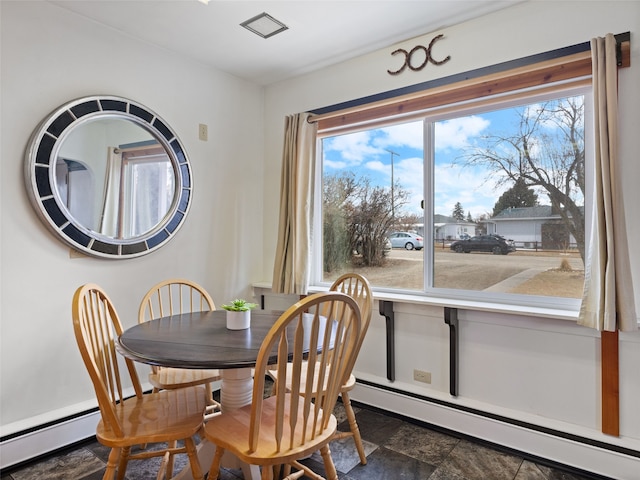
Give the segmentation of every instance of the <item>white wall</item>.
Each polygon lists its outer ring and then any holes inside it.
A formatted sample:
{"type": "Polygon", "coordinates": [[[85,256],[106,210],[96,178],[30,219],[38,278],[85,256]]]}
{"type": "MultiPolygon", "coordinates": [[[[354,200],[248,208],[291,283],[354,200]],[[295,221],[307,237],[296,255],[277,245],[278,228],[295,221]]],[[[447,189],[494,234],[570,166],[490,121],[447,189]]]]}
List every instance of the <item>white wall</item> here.
{"type": "MultiPolygon", "coordinates": [[[[138,302],[145,290],[160,278],[185,276],[205,284],[219,304],[236,295],[248,295],[251,282],[270,281],[277,231],[283,116],[329,105],[582,42],[609,32],[632,31],[632,67],[621,72],[621,148],[630,238],[639,238],[640,224],[633,209],[640,195],[634,185],[640,173],[640,136],[636,132],[640,117],[640,45],[635,36],[640,26],[640,2],[529,2],[478,20],[436,32],[267,88],[264,95],[260,88],[137,41],[43,2],[0,1],[1,78],[0,175],[0,422],[3,436],[78,412],[96,402],[72,336],[70,300],[78,285],[93,280],[108,289],[126,325],[133,324],[138,302]],[[90,94],[111,94],[132,98],[159,113],[179,135],[192,161],[195,187],[193,207],[177,237],[159,251],[137,259],[120,261],[70,257],[69,250],[46,230],[27,201],[22,170],[25,145],[34,127],[53,109],[71,99],[90,94]],[[391,77],[385,71],[398,68],[398,59],[389,54],[398,47],[410,48],[440,33],[446,34],[434,49],[434,56],[452,55],[451,62],[391,77]],[[209,124],[209,142],[197,140],[198,123],[209,124]],[[231,180],[243,176],[243,187],[236,189],[231,180]]],[[[448,334],[440,308],[399,305],[396,321],[397,380],[394,387],[640,451],[640,382],[636,373],[640,360],[640,339],[636,333],[621,335],[621,438],[613,438],[600,434],[598,334],[564,321],[461,311],[460,396],[448,396],[448,334]],[[432,385],[416,384],[412,379],[413,367],[432,371],[432,385]]],[[[620,478],[634,478],[627,456],[610,463],[572,453],[567,441],[553,450],[545,438],[531,445],[514,430],[504,437],[500,426],[435,408],[427,403],[360,388],[354,399],[402,411],[415,417],[492,440],[506,442],[518,448],[620,478]]],[[[384,323],[376,313],[356,368],[359,377],[385,386],[384,323]]],[[[640,255],[633,251],[633,272],[640,272],[640,255]]],[[[640,292],[640,278],[635,278],[635,290],[640,292]]]]}
{"type": "Polygon", "coordinates": [[[132,39],[46,2],[1,1],[1,165],[0,186],[1,192],[0,409],[3,436],[75,413],[95,404],[95,397],[74,340],[71,319],[71,299],[76,288],[86,282],[99,283],[111,296],[125,325],[136,323],[138,303],[147,289],[157,281],[172,277],[188,277],[206,286],[218,304],[240,295],[250,296],[250,282],[261,276],[261,216],[263,147],[262,116],[262,88],[132,39]],[[23,160],[28,138],[39,122],[60,105],[80,96],[106,94],[130,98],[155,111],[174,129],[184,145],[192,163],[194,188],[192,209],[177,236],[159,251],[136,259],[114,260],[70,257],[69,248],[52,236],[36,215],[29,202],[23,181],[23,160]],[[198,123],[208,124],[209,142],[198,140],[198,123]],[[236,188],[233,182],[237,177],[243,180],[236,188]]]}
{"type": "MultiPolygon", "coordinates": [[[[385,377],[385,321],[376,312],[355,369],[358,377],[377,384],[475,409],[640,452],[640,382],[637,371],[640,360],[640,333],[621,334],[620,377],[621,435],[618,439],[600,433],[600,372],[599,335],[570,321],[464,311],[460,311],[460,372],[458,398],[448,395],[448,327],[444,324],[442,308],[396,304],[396,381],[390,384],[385,377]],[[414,382],[412,372],[416,368],[432,372],[432,385],[414,382]]],[[[278,192],[276,178],[279,171],[283,117],[289,113],[302,112],[584,42],[607,33],[631,32],[632,66],[620,72],[620,149],[624,182],[623,189],[630,238],[638,238],[640,223],[634,208],[640,199],[636,183],[640,175],[638,124],[640,120],[640,43],[636,34],[640,28],[640,1],[542,2],[536,1],[521,4],[455,27],[443,29],[337,65],[266,88],[265,159],[264,264],[265,280],[269,280],[276,238],[278,192]],[[434,46],[434,58],[452,57],[444,66],[428,65],[424,70],[391,76],[386,71],[398,69],[398,59],[390,53],[399,47],[408,50],[419,44],[426,46],[440,32],[446,36],[434,46]]],[[[551,436],[519,438],[524,429],[510,429],[441,407],[364,386],[355,391],[355,400],[397,410],[420,419],[612,477],[637,479],[640,471],[640,459],[621,455],[600,456],[597,448],[573,451],[572,442],[560,441],[559,447],[551,436]]],[[[640,253],[635,248],[631,257],[637,304],[640,308],[640,253]]]]}

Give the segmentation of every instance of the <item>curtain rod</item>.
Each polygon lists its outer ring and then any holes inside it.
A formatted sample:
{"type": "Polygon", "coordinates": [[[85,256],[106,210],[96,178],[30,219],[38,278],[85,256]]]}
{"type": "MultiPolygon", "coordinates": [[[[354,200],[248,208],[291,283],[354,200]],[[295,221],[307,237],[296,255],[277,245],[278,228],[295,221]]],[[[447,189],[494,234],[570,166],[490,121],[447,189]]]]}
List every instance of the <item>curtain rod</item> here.
{"type": "MultiPolygon", "coordinates": [[[[590,50],[590,41],[504,62],[497,64],[420,83],[336,104],[311,110],[308,122],[313,123],[333,116],[336,112],[385,100],[446,85],[481,77],[541,62],[564,57],[578,53],[582,53],[590,50]]],[[[630,31],[615,35],[617,46],[616,50],[618,67],[623,65],[622,43],[630,41],[630,31]]]]}

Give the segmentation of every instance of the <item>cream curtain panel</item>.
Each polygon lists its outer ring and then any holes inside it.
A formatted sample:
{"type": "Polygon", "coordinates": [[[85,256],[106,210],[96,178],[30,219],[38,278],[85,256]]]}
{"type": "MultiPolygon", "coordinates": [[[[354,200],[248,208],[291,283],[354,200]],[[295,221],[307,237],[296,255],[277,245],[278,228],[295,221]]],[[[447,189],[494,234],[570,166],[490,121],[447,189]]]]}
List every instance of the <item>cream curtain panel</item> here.
{"type": "Polygon", "coordinates": [[[118,221],[119,200],[121,187],[120,182],[122,163],[122,157],[121,153],[116,153],[116,148],[112,147],[108,147],[108,155],[107,167],[105,173],[103,203],[103,207],[101,213],[101,217],[99,233],[112,238],[119,238],[118,221]]]}
{"type": "Polygon", "coordinates": [[[272,291],[277,293],[306,295],[308,287],[312,225],[312,210],[317,124],[308,122],[309,113],[300,113],[285,117],[285,127],[281,181],[279,228],[272,283],[272,291]]]}
{"type": "Polygon", "coordinates": [[[578,324],[602,331],[629,331],[637,329],[637,323],[630,267],[622,196],[617,143],[618,119],[616,40],[611,33],[604,38],[591,39],[595,129],[595,165],[594,186],[595,200],[592,207],[590,229],[591,233],[585,263],[585,283],[578,324]]]}

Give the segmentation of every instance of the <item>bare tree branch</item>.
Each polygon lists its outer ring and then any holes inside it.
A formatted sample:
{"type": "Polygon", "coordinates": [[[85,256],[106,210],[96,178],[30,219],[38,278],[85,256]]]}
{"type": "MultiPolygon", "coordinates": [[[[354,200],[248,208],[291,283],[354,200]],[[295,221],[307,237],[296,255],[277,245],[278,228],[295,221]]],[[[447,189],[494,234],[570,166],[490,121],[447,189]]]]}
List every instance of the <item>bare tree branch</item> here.
{"type": "Polygon", "coordinates": [[[497,186],[510,182],[523,181],[527,187],[533,187],[547,195],[554,212],[558,213],[568,230],[575,239],[582,258],[584,259],[585,238],[584,229],[585,167],[584,124],[584,102],[582,97],[571,97],[522,108],[519,112],[519,121],[516,133],[503,135],[489,135],[481,138],[478,146],[470,149],[463,156],[464,163],[469,166],[482,165],[488,168],[490,177],[497,186]]]}

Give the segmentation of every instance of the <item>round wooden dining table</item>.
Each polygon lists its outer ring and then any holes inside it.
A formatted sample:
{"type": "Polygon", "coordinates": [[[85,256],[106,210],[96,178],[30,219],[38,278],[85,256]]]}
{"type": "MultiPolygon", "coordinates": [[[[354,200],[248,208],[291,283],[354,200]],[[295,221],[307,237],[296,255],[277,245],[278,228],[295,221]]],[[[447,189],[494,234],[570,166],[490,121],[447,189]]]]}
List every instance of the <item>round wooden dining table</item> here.
{"type": "MultiPolygon", "coordinates": [[[[125,330],[118,340],[117,349],[124,356],[135,361],[157,366],[198,369],[220,369],[222,378],[221,393],[221,402],[222,410],[237,408],[250,404],[253,387],[252,369],[255,365],[260,347],[269,330],[279,317],[281,312],[252,310],[250,328],[243,330],[231,330],[226,328],[226,310],[187,313],[156,319],[138,324],[125,330]]],[[[203,471],[208,471],[215,447],[204,440],[200,445],[198,454],[203,471]]],[[[242,468],[246,478],[259,479],[260,473],[257,467],[253,466],[229,464],[230,467],[242,468]]],[[[175,478],[190,478],[190,471],[188,467],[175,478]]],[[[274,350],[273,361],[277,358],[274,350]]]]}
{"type": "Polygon", "coordinates": [[[279,317],[282,312],[252,310],[250,329],[232,330],[226,328],[226,311],[220,309],[214,311],[185,313],[161,318],[138,324],[127,329],[119,338],[119,351],[128,358],[151,365],[181,368],[210,369],[223,369],[253,367],[263,340],[271,327],[279,317]]]}

